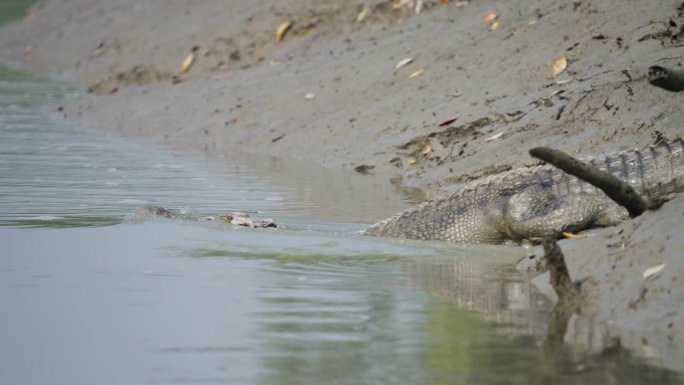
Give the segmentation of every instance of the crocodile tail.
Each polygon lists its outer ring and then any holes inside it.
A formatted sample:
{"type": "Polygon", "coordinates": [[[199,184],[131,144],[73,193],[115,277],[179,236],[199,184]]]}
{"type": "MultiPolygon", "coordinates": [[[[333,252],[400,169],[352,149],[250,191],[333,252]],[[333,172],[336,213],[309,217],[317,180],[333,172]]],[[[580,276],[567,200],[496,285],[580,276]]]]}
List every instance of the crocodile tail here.
{"type": "Polygon", "coordinates": [[[417,223],[416,218],[426,211],[427,201],[417,206],[404,211],[374,224],[368,227],[360,233],[363,235],[393,237],[406,237],[411,238],[417,223]]]}
{"type": "Polygon", "coordinates": [[[672,198],[675,194],[684,192],[684,140],[679,138],[671,141],[652,146],[643,151],[635,151],[638,177],[631,178],[639,180],[635,187],[644,196],[649,199],[650,203],[654,205],[660,204],[672,198]]]}
{"type": "Polygon", "coordinates": [[[385,219],[367,227],[359,233],[360,235],[377,236],[386,236],[387,228],[391,221],[396,220],[397,215],[385,219]]]}
{"type": "MultiPolygon", "coordinates": [[[[644,149],[635,149],[618,152],[596,157],[582,158],[596,168],[609,173],[619,179],[631,185],[634,189],[651,203],[656,205],[672,198],[674,194],[684,192],[684,141],[680,138],[674,140],[651,146],[644,149]]],[[[559,196],[572,195],[585,192],[592,193],[597,191],[595,187],[577,178],[571,176],[557,169],[551,169],[554,190],[559,196]]]]}

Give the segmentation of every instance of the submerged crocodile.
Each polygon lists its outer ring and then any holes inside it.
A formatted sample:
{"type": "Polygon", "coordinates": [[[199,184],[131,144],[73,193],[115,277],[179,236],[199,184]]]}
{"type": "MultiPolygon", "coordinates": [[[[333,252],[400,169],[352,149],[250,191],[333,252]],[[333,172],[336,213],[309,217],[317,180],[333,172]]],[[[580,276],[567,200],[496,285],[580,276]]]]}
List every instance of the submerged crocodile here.
{"type": "Polygon", "coordinates": [[[190,221],[214,221],[227,223],[240,226],[255,228],[265,228],[270,227],[275,228],[279,226],[272,220],[267,218],[251,218],[248,214],[242,213],[207,215],[176,213],[162,207],[150,205],[138,209],[134,215],[138,217],[158,217],[162,218],[183,220],[190,221]]]}
{"type": "MultiPolygon", "coordinates": [[[[525,240],[535,241],[548,236],[559,237],[564,232],[578,232],[589,228],[615,225],[629,218],[627,210],[618,205],[597,188],[550,165],[542,165],[516,169],[479,180],[450,195],[427,202],[372,225],[361,232],[362,235],[381,236],[468,243],[509,243],[518,244],[525,240]]],[[[636,191],[655,205],[671,199],[674,194],[684,191],[684,142],[681,138],[641,150],[631,150],[584,160],[597,168],[607,172],[630,184],[636,191]]]]}

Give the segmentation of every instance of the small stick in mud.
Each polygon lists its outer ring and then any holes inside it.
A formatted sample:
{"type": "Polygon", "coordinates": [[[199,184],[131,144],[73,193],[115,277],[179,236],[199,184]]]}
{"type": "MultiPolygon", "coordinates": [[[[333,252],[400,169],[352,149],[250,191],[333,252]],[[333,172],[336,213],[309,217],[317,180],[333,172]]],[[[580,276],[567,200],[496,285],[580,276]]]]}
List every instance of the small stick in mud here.
{"type": "Polygon", "coordinates": [[[649,206],[645,200],[628,184],[608,173],[595,168],[584,163],[561,151],[545,147],[539,147],[529,150],[530,155],[547,162],[564,171],[602,190],[608,197],[628,210],[630,217],[634,218],[642,214],[649,206]]]}
{"type": "Polygon", "coordinates": [[[679,92],[684,90],[684,71],[680,70],[673,70],[659,66],[652,66],[649,68],[648,79],[650,84],[673,92],[679,92]]]}
{"type": "Polygon", "coordinates": [[[544,251],[544,255],[550,274],[550,282],[559,299],[559,302],[573,301],[578,298],[579,292],[572,282],[564,258],[562,251],[554,238],[548,237],[543,240],[542,244],[544,251]]]}

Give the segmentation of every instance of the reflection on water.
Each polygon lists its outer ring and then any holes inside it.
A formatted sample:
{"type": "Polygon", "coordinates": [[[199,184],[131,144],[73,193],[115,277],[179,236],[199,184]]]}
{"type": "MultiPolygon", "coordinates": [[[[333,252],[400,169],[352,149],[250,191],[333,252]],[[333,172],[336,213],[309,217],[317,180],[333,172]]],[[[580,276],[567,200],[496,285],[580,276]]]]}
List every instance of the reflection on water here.
{"type": "MultiPolygon", "coordinates": [[[[511,269],[512,262],[525,255],[524,249],[500,247],[461,246],[351,236],[361,225],[305,221],[321,212],[321,200],[307,199],[307,193],[319,199],[322,182],[304,186],[305,194],[291,186],[283,188],[277,178],[258,177],[242,166],[163,154],[143,145],[73,127],[38,111],[38,103],[56,103],[67,91],[62,86],[31,79],[10,71],[0,70],[0,223],[0,286],[3,321],[0,330],[0,384],[74,384],[220,383],[241,384],[413,384],[682,383],[681,373],[658,368],[618,346],[597,353],[562,345],[550,345],[547,330],[551,303],[532,289],[526,278],[511,269]],[[123,218],[145,203],[203,212],[246,210],[285,220],[282,229],[246,229],[223,224],[159,220],[122,224],[123,218]]],[[[382,205],[370,198],[354,200],[353,211],[382,205]]]]}
{"type": "MultiPolygon", "coordinates": [[[[168,383],[299,384],[334,383],[496,384],[501,383],[577,383],[578,379],[613,379],[620,383],[677,383],[680,379],[675,373],[650,367],[619,348],[591,356],[567,348],[549,359],[544,353],[545,325],[537,319],[519,326],[484,321],[480,315],[453,305],[461,283],[447,282],[440,269],[425,269],[431,259],[444,267],[451,258],[457,266],[478,250],[423,245],[417,246],[317,232],[290,234],[243,229],[229,230],[168,221],[152,221],[145,224],[51,230],[2,228],[0,234],[11,241],[0,264],[3,322],[0,332],[0,382],[5,383],[73,383],[76,378],[85,383],[168,383]],[[424,292],[424,284],[434,279],[453,289],[434,287],[424,292]],[[290,239],[285,250],[277,245],[283,238],[271,239],[274,234],[290,239]]],[[[451,270],[483,271],[496,274],[501,262],[514,256],[501,249],[492,259],[471,267],[451,266],[451,270]]],[[[527,311],[518,304],[511,311],[509,295],[494,295],[483,302],[503,313],[527,311]]],[[[514,292],[524,283],[521,277],[508,276],[514,292]]],[[[477,286],[488,280],[469,278],[477,286]]],[[[501,284],[501,293],[509,292],[508,284],[501,284]]]]}

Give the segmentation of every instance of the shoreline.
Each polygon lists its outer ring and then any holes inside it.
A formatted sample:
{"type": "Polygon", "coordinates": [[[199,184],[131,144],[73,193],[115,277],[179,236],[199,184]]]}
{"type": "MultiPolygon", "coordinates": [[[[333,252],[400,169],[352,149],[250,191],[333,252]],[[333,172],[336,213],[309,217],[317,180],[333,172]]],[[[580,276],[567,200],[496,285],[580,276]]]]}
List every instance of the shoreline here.
{"type": "MultiPolygon", "coordinates": [[[[217,157],[234,151],[320,164],[333,170],[404,187],[418,187],[434,194],[452,191],[466,181],[536,162],[527,155],[528,148],[547,145],[575,155],[593,155],[634,147],[643,147],[657,139],[682,136],[684,115],[678,95],[650,85],[646,79],[649,65],[681,67],[683,35],[671,25],[684,26],[684,10],[673,4],[610,0],[571,4],[546,0],[534,4],[521,0],[490,3],[427,1],[419,14],[405,7],[396,9],[387,1],[360,2],[303,0],[289,5],[264,0],[232,2],[230,10],[221,2],[190,3],[169,1],[141,4],[135,1],[43,0],[30,9],[25,18],[0,27],[0,60],[29,72],[69,80],[85,95],[62,103],[64,118],[94,129],[217,157]],[[552,66],[562,56],[568,66],[554,78],[552,66]],[[195,54],[193,65],[183,74],[178,66],[191,54],[195,54]],[[287,20],[292,24],[279,42],[275,30],[287,20]],[[481,21],[488,12],[497,12],[497,27],[481,21]],[[368,15],[358,21],[365,5],[368,15]]],[[[596,285],[594,321],[630,347],[666,351],[669,357],[684,358],[684,313],[675,310],[684,302],[684,263],[678,253],[684,246],[677,234],[684,210],[684,199],[680,196],[660,209],[614,228],[596,230],[589,239],[561,242],[573,277],[594,279],[596,285]],[[641,280],[640,270],[666,261],[667,272],[649,281],[641,280]]]]}
{"type": "Polygon", "coordinates": [[[447,186],[534,162],[526,153],[530,147],[551,146],[573,154],[592,155],[648,145],[659,135],[670,138],[683,133],[676,125],[684,116],[674,95],[647,83],[646,70],[651,64],[678,66],[678,47],[662,29],[669,19],[684,21],[679,11],[668,5],[649,6],[634,16],[638,3],[621,10],[617,2],[605,0],[598,5],[560,6],[550,1],[542,8],[527,6],[521,1],[489,5],[474,3],[461,6],[430,1],[419,15],[404,9],[394,10],[381,1],[372,2],[367,20],[355,22],[360,6],[338,1],[322,5],[306,1],[292,7],[262,2],[238,1],[230,11],[219,3],[199,7],[181,3],[142,6],[130,0],[110,4],[94,0],[73,0],[60,4],[48,0],[36,4],[24,19],[4,26],[0,58],[31,72],[67,79],[89,96],[63,104],[65,116],[89,127],[199,151],[245,151],[301,159],[351,171],[362,165],[402,178],[402,184],[441,192],[447,186]],[[499,12],[500,27],[492,31],[480,18],[489,11],[499,12]],[[278,43],[273,32],[282,20],[293,20],[293,26],[278,43]],[[566,56],[568,68],[555,78],[551,77],[554,60],[566,56]],[[198,46],[193,66],[182,75],[178,66],[198,46]],[[406,57],[414,60],[398,70],[396,65],[406,57]],[[77,21],[63,25],[64,19],[77,21]]]}

